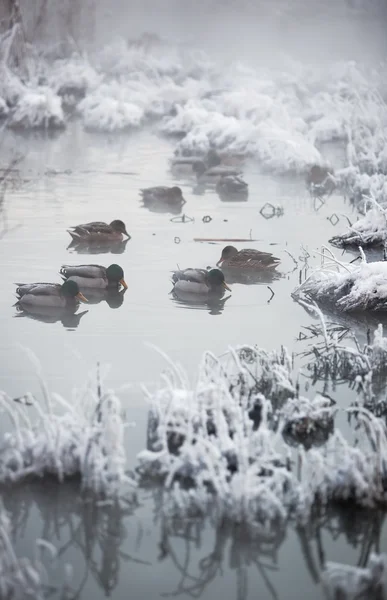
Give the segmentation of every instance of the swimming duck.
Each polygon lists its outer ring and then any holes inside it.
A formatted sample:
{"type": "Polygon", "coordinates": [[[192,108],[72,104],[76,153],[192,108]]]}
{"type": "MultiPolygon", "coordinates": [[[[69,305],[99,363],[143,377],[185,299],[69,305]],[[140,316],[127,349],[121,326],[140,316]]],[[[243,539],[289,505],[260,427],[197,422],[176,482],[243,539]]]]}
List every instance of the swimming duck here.
{"type": "Polygon", "coordinates": [[[176,186],[171,187],[163,186],[157,186],[155,187],[145,188],[140,190],[140,193],[144,201],[156,201],[170,203],[186,203],[183,197],[181,188],[176,186]]]}
{"type": "Polygon", "coordinates": [[[73,281],[65,281],[62,285],[57,283],[37,283],[27,284],[17,283],[16,293],[18,297],[17,304],[23,307],[37,306],[49,308],[76,308],[79,304],[79,300],[87,303],[87,299],[80,291],[77,282],[73,281]]]}
{"type": "Polygon", "coordinates": [[[171,161],[171,168],[176,170],[177,169],[187,167],[193,170],[195,165],[199,163],[204,163],[208,169],[209,168],[217,166],[221,164],[222,160],[216,150],[210,149],[207,153],[205,157],[193,156],[180,156],[174,157],[171,161]]]}
{"type": "Polygon", "coordinates": [[[174,285],[174,290],[185,292],[195,293],[204,295],[213,292],[226,290],[231,291],[231,290],[225,281],[224,273],[219,269],[215,268],[209,270],[188,268],[184,270],[174,271],[172,278],[174,285]]]}
{"type": "Polygon", "coordinates": [[[335,187],[336,183],[333,170],[332,170],[327,167],[322,167],[318,165],[313,165],[308,172],[306,176],[306,183],[311,192],[314,192],[321,195],[322,194],[332,193],[335,187]]]}
{"type": "Polygon", "coordinates": [[[196,174],[198,180],[201,181],[206,180],[210,182],[216,182],[224,176],[237,176],[241,174],[241,169],[231,166],[224,165],[220,165],[209,168],[208,169],[203,161],[199,161],[193,165],[193,170],[196,174]]]}
{"type": "Polygon", "coordinates": [[[216,185],[216,190],[219,195],[228,195],[247,194],[248,190],[248,184],[239,177],[235,175],[223,175],[219,180],[216,185]]]}
{"type": "Polygon", "coordinates": [[[243,249],[239,251],[233,246],[227,246],[223,249],[220,260],[216,263],[218,267],[221,263],[223,268],[253,269],[262,270],[275,268],[281,260],[271,254],[254,249],[243,249]]]}
{"type": "Polygon", "coordinates": [[[124,222],[120,220],[114,220],[109,224],[102,222],[92,222],[75,226],[67,230],[73,239],[74,241],[93,242],[103,242],[122,241],[124,234],[129,239],[131,238],[126,229],[124,222]]]}
{"type": "Polygon", "coordinates": [[[105,266],[90,264],[92,265],[62,265],[60,272],[61,276],[66,280],[76,282],[80,288],[99,288],[104,289],[116,287],[120,284],[126,289],[128,287],[124,279],[124,273],[122,268],[118,264],[113,264],[106,268],[105,266]]]}

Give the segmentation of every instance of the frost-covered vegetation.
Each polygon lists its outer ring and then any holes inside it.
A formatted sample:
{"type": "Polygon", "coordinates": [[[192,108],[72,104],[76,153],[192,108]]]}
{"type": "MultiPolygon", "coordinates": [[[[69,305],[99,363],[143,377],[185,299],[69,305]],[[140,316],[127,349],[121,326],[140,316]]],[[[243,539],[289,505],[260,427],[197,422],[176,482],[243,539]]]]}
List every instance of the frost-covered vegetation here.
{"type": "MultiPolygon", "coordinates": [[[[75,478],[96,499],[108,500],[111,515],[120,513],[124,496],[129,500],[129,512],[136,508],[135,496],[126,492],[135,485],[138,495],[151,486],[158,496],[164,519],[210,518],[215,528],[227,529],[234,540],[234,527],[242,527],[253,546],[263,531],[278,545],[291,521],[299,533],[337,501],[349,507],[377,508],[386,506],[386,465],[387,437],[385,421],[385,389],[387,342],[381,325],[362,347],[348,328],[324,321],[320,312],[320,322],[307,328],[299,355],[292,357],[285,348],[275,351],[246,346],[231,349],[219,358],[208,352],[203,357],[195,382],[191,382],[179,366],[173,366],[164,374],[159,389],[147,396],[150,404],[146,449],[139,453],[137,470],[130,479],[125,471],[130,444],[125,444],[123,434],[126,423],[119,399],[110,391],[104,391],[101,384],[87,385],[68,402],[44,389],[42,404],[29,395],[16,401],[2,394],[2,407],[11,418],[13,426],[4,437],[1,447],[1,483],[11,485],[33,479],[60,483],[75,478]],[[344,408],[325,391],[328,380],[335,386],[349,383],[352,388],[352,404],[344,408]],[[337,428],[338,416],[345,413],[349,416],[352,440],[337,428]],[[325,388],[318,389],[320,380],[325,388]]],[[[7,566],[8,579],[2,585],[32,587],[37,598],[47,576],[38,563],[19,561],[9,542],[2,559],[6,565],[13,561],[17,568],[16,580],[7,566]]],[[[323,584],[332,591],[339,585],[337,568],[327,564],[323,584]]],[[[357,572],[356,586],[378,585],[377,572],[357,572]]],[[[13,505],[6,507],[13,514],[13,505]]]]}
{"type": "Polygon", "coordinates": [[[341,263],[330,253],[330,259],[324,260],[322,266],[314,270],[293,292],[293,298],[300,301],[311,299],[324,304],[329,305],[340,311],[346,312],[367,311],[381,312],[387,309],[387,261],[367,262],[363,251],[360,264],[352,263],[341,263]]]}
{"type": "MultiPolygon", "coordinates": [[[[371,204],[371,208],[365,212],[365,215],[349,227],[348,231],[333,237],[329,240],[331,244],[337,247],[342,247],[351,246],[358,247],[383,246],[387,239],[387,230],[386,209],[374,201],[371,204]]],[[[387,197],[383,190],[383,200],[387,197]]]]}
{"type": "Polygon", "coordinates": [[[0,115],[9,127],[28,129],[33,128],[63,128],[76,115],[87,129],[105,132],[129,131],[151,123],[163,134],[178,137],[176,154],[205,154],[211,146],[226,153],[254,157],[264,169],[280,173],[292,172],[305,173],[311,165],[324,165],[326,161],[321,152],[321,144],[331,141],[343,143],[346,149],[347,163],[343,169],[335,169],[334,182],[355,196],[371,195],[380,203],[386,198],[386,150],[387,110],[384,100],[385,65],[377,65],[371,70],[353,61],[318,69],[289,60],[281,67],[267,69],[233,62],[225,68],[203,52],[182,44],[171,43],[154,34],[140,33],[137,39],[118,39],[102,46],[81,48],[75,41],[72,46],[57,46],[55,53],[33,42],[38,36],[26,38],[23,20],[14,19],[12,28],[0,36],[0,115]]]}
{"type": "Polygon", "coordinates": [[[124,420],[120,401],[111,390],[102,393],[101,389],[95,390],[89,384],[84,389],[76,392],[70,402],[65,400],[57,394],[50,394],[43,384],[43,401],[40,402],[29,396],[17,403],[2,391],[0,399],[3,416],[7,415],[14,429],[6,433],[0,446],[0,484],[19,482],[31,478],[55,477],[59,482],[74,478],[79,479],[83,490],[106,499],[113,499],[122,495],[127,484],[133,490],[134,482],[126,473],[126,460],[124,444],[124,431],[127,426],[124,420]]]}

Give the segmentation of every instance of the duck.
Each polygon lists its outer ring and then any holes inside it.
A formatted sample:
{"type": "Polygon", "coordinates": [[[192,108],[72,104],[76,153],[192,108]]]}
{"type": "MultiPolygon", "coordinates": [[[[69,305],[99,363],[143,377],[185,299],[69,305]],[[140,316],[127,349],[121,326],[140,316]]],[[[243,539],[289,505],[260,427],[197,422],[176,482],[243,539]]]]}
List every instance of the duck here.
{"type": "Polygon", "coordinates": [[[203,161],[199,161],[193,165],[193,170],[196,174],[198,181],[203,181],[216,182],[220,179],[225,176],[238,176],[242,174],[241,169],[237,167],[226,165],[220,165],[208,168],[203,161]]]}
{"type": "Polygon", "coordinates": [[[118,288],[120,283],[126,290],[128,287],[124,278],[124,271],[118,264],[112,264],[107,268],[100,265],[88,264],[90,265],[62,265],[59,272],[64,280],[76,282],[80,288],[99,288],[97,289],[118,288]]]}
{"type": "Polygon", "coordinates": [[[221,257],[217,263],[217,266],[222,265],[222,268],[228,268],[251,269],[261,270],[274,269],[281,260],[270,253],[264,252],[254,249],[243,249],[239,251],[233,246],[225,246],[222,251],[221,257]]]}
{"type": "Polygon", "coordinates": [[[122,241],[124,234],[129,240],[131,237],[127,231],[125,223],[122,220],[116,219],[109,224],[97,221],[78,225],[72,227],[67,230],[75,242],[105,242],[122,241]]]}
{"type": "Polygon", "coordinates": [[[316,192],[317,194],[321,194],[332,193],[335,187],[336,183],[334,176],[334,171],[331,169],[317,165],[313,165],[308,172],[306,176],[306,183],[311,192],[316,192]]]}
{"type": "Polygon", "coordinates": [[[157,186],[153,187],[140,189],[140,193],[144,201],[161,202],[171,203],[182,204],[186,202],[183,196],[181,188],[177,186],[170,187],[164,186],[157,186]]]}
{"type": "Polygon", "coordinates": [[[248,194],[248,184],[244,181],[239,176],[235,175],[222,175],[216,185],[216,190],[219,195],[227,195],[248,194]]]}
{"type": "Polygon", "coordinates": [[[176,170],[186,168],[193,170],[194,166],[202,161],[206,166],[206,168],[209,168],[217,166],[221,164],[222,160],[217,151],[211,148],[207,153],[205,157],[195,156],[180,156],[174,157],[171,161],[171,169],[176,170]]]}
{"type": "Polygon", "coordinates": [[[173,274],[172,279],[174,286],[173,290],[184,292],[194,293],[204,295],[214,292],[224,291],[224,289],[231,291],[231,290],[225,281],[224,273],[218,268],[214,268],[209,270],[192,268],[186,268],[188,269],[175,271],[173,274]]]}
{"type": "Polygon", "coordinates": [[[81,293],[77,282],[73,281],[66,281],[62,284],[56,283],[33,283],[29,284],[21,283],[16,283],[17,287],[16,292],[18,299],[17,305],[27,309],[34,306],[52,309],[76,309],[79,305],[79,301],[87,302],[87,298],[81,293]]]}

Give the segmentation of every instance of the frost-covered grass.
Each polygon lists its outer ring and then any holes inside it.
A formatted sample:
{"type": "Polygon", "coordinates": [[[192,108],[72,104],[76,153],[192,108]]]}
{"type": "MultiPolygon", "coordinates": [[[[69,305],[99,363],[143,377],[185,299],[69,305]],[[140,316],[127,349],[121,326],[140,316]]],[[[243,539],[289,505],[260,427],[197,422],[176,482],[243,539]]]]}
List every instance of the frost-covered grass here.
{"type": "Polygon", "coordinates": [[[293,298],[299,301],[312,299],[318,302],[327,304],[340,311],[346,312],[365,311],[372,311],[379,312],[387,310],[387,261],[380,261],[368,263],[364,254],[361,250],[361,263],[341,263],[331,255],[332,260],[325,261],[321,267],[315,269],[293,292],[293,298]]]}
{"type": "MultiPolygon", "coordinates": [[[[366,508],[386,507],[387,503],[387,429],[384,423],[363,406],[358,395],[356,404],[345,409],[327,395],[307,386],[301,391],[301,379],[305,366],[298,372],[294,359],[285,348],[269,351],[258,347],[240,346],[218,357],[206,352],[193,384],[178,365],[163,374],[160,388],[148,396],[150,407],[146,450],[139,453],[136,480],[138,490],[156,482],[163,514],[166,518],[177,517],[210,517],[215,526],[240,527],[249,532],[263,531],[278,544],[290,520],[305,528],[337,501],[366,508]],[[353,439],[346,439],[337,426],[337,413],[347,414],[353,431],[353,439]]],[[[13,483],[31,477],[54,477],[60,482],[69,477],[80,477],[83,487],[99,498],[118,501],[126,485],[135,483],[125,474],[126,451],[123,439],[124,422],[119,401],[111,391],[102,392],[99,383],[95,394],[88,383],[82,393],[75,394],[70,403],[44,392],[44,406],[29,396],[24,407],[2,394],[1,402],[13,420],[14,429],[5,436],[0,452],[0,483],[13,483]]],[[[318,328],[314,328],[312,355],[307,352],[308,364],[320,369],[325,365],[326,377],[345,373],[348,380],[355,381],[359,388],[373,385],[374,377],[385,370],[387,341],[380,326],[366,346],[360,347],[356,340],[348,341],[339,327],[327,324],[321,316],[321,343],[318,328]]],[[[26,574],[17,567],[19,586],[43,585],[39,564],[17,561],[9,544],[0,558],[0,577],[4,563],[8,576],[2,585],[15,585],[10,564],[25,565],[26,574]]],[[[327,585],[336,585],[335,572],[327,565],[327,585]]],[[[0,543],[5,547],[7,540],[0,522],[0,543]]],[[[357,572],[361,581],[365,573],[357,572]]],[[[40,588],[33,589],[37,598],[40,588]]]]}
{"type": "Polygon", "coordinates": [[[10,127],[41,128],[64,127],[75,111],[86,129],[105,132],[129,130],[157,121],[159,130],[166,135],[179,136],[176,153],[205,154],[211,146],[231,154],[255,157],[266,170],[283,173],[290,172],[305,173],[311,165],[326,165],[320,147],[325,142],[336,141],[346,145],[346,167],[335,171],[335,182],[356,194],[372,194],[379,203],[386,199],[387,156],[386,151],[387,109],[383,99],[386,65],[377,65],[371,70],[352,62],[336,63],[318,70],[290,59],[280,68],[253,67],[236,61],[222,66],[202,52],[182,44],[171,44],[154,36],[139,35],[138,40],[118,39],[92,51],[77,51],[55,58],[27,44],[21,53],[20,25],[16,24],[12,30],[0,38],[0,113],[10,127]]]}
{"type": "Polygon", "coordinates": [[[354,502],[362,506],[374,506],[387,500],[384,488],[386,474],[383,457],[387,449],[387,438],[385,425],[364,408],[349,409],[359,423],[358,444],[355,448],[332,424],[338,408],[329,398],[318,395],[311,400],[302,397],[297,390],[296,375],[291,376],[286,364],[275,357],[270,372],[271,355],[262,368],[261,358],[270,354],[255,349],[240,348],[230,353],[234,366],[225,368],[224,360],[207,354],[200,365],[196,386],[190,385],[178,369],[164,377],[164,386],[152,396],[148,435],[148,449],[139,454],[139,472],[143,478],[161,478],[167,494],[164,500],[170,511],[183,515],[191,512],[205,514],[210,510],[220,519],[226,517],[238,522],[286,521],[290,518],[308,519],[316,502],[324,504],[337,500],[354,502]],[[268,396],[272,395],[271,401],[262,393],[268,381],[261,372],[272,373],[268,396]],[[293,445],[298,446],[296,451],[290,450],[293,445]],[[281,394],[279,401],[275,389],[281,394]]]}
{"type": "Polygon", "coordinates": [[[132,488],[135,484],[126,472],[126,458],[124,442],[124,431],[127,426],[124,419],[120,402],[116,395],[110,390],[94,392],[88,384],[86,388],[75,393],[71,401],[67,401],[57,394],[50,394],[43,385],[43,402],[30,398],[28,403],[17,403],[2,392],[0,396],[0,403],[3,413],[7,414],[14,428],[4,435],[0,448],[0,484],[16,482],[30,478],[54,477],[60,482],[70,478],[80,479],[82,489],[102,498],[113,499],[122,494],[128,484],[132,488]]]}
{"type": "MultiPolygon", "coordinates": [[[[373,246],[384,245],[387,239],[387,224],[386,211],[382,206],[375,202],[373,202],[371,207],[362,218],[349,227],[348,231],[333,237],[329,240],[331,244],[337,247],[356,246],[368,247],[373,246]]],[[[387,199],[387,192],[385,198],[387,199]]]]}

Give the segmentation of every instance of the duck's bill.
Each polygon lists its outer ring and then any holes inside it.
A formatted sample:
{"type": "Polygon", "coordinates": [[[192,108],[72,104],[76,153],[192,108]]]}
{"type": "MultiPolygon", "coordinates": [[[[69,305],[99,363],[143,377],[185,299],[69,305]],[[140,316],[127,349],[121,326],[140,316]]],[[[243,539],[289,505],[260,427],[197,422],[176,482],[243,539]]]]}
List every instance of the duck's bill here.
{"type": "Polygon", "coordinates": [[[126,289],[128,289],[128,286],[123,278],[120,280],[120,284],[126,289]]]}
{"type": "Polygon", "coordinates": [[[75,296],[78,298],[78,299],[84,302],[88,302],[87,298],[80,292],[75,296]]]}
{"type": "Polygon", "coordinates": [[[130,241],[131,237],[129,233],[125,230],[124,233],[130,241]]]}
{"type": "Polygon", "coordinates": [[[231,292],[232,291],[230,287],[228,286],[226,282],[223,282],[223,285],[225,289],[231,292]]]}
{"type": "Polygon", "coordinates": [[[220,266],[223,261],[222,257],[220,260],[219,258],[219,260],[216,264],[216,266],[220,266]]]}

